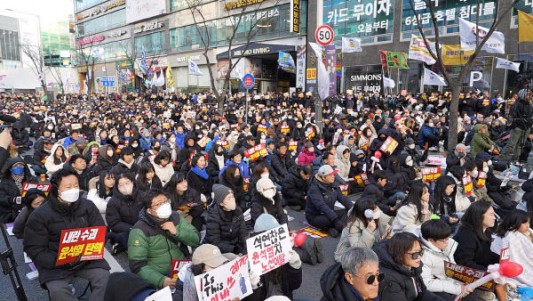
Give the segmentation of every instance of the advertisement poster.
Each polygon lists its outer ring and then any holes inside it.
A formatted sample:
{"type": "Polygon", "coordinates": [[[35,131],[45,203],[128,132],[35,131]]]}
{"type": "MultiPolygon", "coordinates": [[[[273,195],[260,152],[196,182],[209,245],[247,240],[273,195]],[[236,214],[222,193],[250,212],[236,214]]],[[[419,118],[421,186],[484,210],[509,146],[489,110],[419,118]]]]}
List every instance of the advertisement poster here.
{"type": "Polygon", "coordinates": [[[383,77],[382,74],[382,66],[378,64],[378,65],[353,66],[349,67],[344,67],[344,89],[348,90],[349,89],[353,90],[355,94],[361,92],[367,92],[371,93],[376,92],[381,92],[382,90],[383,77]]]}
{"type": "Polygon", "coordinates": [[[333,97],[336,96],[337,92],[337,87],[336,64],[336,50],[335,45],[331,44],[324,47],[326,56],[326,64],[325,64],[329,80],[329,97],[333,97]]]}

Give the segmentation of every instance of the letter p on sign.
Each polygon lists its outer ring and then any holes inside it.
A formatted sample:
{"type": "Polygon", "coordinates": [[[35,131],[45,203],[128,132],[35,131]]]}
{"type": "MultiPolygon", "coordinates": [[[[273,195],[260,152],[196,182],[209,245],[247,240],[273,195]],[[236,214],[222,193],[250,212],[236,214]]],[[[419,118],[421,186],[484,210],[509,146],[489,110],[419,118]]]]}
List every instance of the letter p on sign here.
{"type": "Polygon", "coordinates": [[[472,87],[474,82],[479,81],[483,78],[483,73],[479,71],[472,71],[470,75],[470,79],[469,86],[472,87]]]}

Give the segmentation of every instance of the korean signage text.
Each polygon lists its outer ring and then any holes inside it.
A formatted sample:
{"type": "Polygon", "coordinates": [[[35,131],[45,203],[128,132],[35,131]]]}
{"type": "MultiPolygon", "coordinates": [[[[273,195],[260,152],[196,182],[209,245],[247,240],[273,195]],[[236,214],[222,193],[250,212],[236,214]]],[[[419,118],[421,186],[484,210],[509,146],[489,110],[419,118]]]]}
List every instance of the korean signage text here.
{"type": "Polygon", "coordinates": [[[102,259],[104,255],[104,248],[106,232],[106,226],[99,226],[95,227],[91,227],[61,230],[60,242],[56,264],[58,266],[74,262],[76,262],[81,255],[80,261],[84,261],[102,259]]]}

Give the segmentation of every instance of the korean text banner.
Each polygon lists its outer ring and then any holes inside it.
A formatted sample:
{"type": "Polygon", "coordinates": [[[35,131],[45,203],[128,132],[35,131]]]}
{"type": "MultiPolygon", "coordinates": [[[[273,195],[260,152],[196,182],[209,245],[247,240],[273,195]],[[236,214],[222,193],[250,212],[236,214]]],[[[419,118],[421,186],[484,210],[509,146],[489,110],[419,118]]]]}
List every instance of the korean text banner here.
{"type": "Polygon", "coordinates": [[[468,61],[470,57],[474,52],[474,50],[462,50],[459,44],[453,45],[442,45],[442,61],[443,65],[450,66],[456,66],[465,65],[468,61]]]}
{"type": "MultiPolygon", "coordinates": [[[[438,26],[457,25],[460,18],[474,21],[476,17],[478,0],[431,0],[438,26]]],[[[410,3],[411,0],[403,0],[402,11],[402,31],[414,31],[418,32],[418,23],[410,3]]],[[[420,22],[423,28],[429,28],[433,27],[429,9],[426,4],[426,0],[412,0],[414,4],[414,9],[419,16],[420,22]]],[[[491,1],[487,0],[480,4],[479,14],[481,23],[493,20],[496,14],[495,5],[495,1],[491,1]]]]}
{"type": "Polygon", "coordinates": [[[409,69],[407,56],[406,53],[402,52],[397,52],[387,51],[386,57],[387,61],[387,65],[389,69],[390,68],[409,69]]]}
{"type": "Polygon", "coordinates": [[[324,0],[323,5],[323,23],[329,25],[334,29],[336,40],[340,40],[344,36],[353,36],[358,37],[382,35],[393,32],[394,18],[394,12],[395,0],[324,0]]]}
{"type": "Polygon", "coordinates": [[[56,264],[58,266],[70,263],[76,262],[81,255],[80,261],[95,260],[102,259],[104,256],[104,248],[106,233],[106,226],[98,226],[96,227],[79,228],[62,230],[60,238],[60,242],[56,264]]]}
{"type": "Polygon", "coordinates": [[[292,250],[288,228],[286,224],[275,228],[247,239],[246,243],[249,256],[250,270],[255,272],[258,275],[262,275],[271,271],[288,263],[289,251],[292,250]]]}

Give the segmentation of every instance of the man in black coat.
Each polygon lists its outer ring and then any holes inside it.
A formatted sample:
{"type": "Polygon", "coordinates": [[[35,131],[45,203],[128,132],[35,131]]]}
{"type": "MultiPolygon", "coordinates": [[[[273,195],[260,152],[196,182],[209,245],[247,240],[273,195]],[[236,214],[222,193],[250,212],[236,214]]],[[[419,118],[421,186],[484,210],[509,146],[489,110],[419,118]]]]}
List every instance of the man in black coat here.
{"type": "Polygon", "coordinates": [[[79,261],[62,265],[56,266],[60,242],[61,231],[67,229],[100,226],[106,226],[95,204],[85,199],[79,198],[79,183],[77,175],[71,171],[62,169],[54,174],[51,181],[53,186],[46,203],[35,210],[29,218],[26,226],[23,243],[25,251],[35,264],[39,273],[39,280],[42,287],[47,289],[51,300],[71,300],[76,298],[68,285],[74,277],[87,279],[91,284],[91,300],[103,300],[108,279],[110,267],[105,260],[79,261]]]}
{"type": "Polygon", "coordinates": [[[296,165],[291,168],[288,173],[283,180],[282,185],[282,194],[288,206],[297,211],[301,211],[305,207],[308,188],[309,184],[309,180],[312,175],[312,170],[311,166],[298,166],[296,165]]]}
{"type": "Polygon", "coordinates": [[[296,164],[289,154],[287,154],[287,143],[279,143],[275,152],[271,156],[270,164],[271,166],[272,175],[278,184],[282,182],[283,178],[287,175],[289,170],[296,164]]]}
{"type": "Polygon", "coordinates": [[[509,158],[515,161],[519,159],[532,126],[533,126],[533,91],[524,89],[519,92],[519,98],[511,108],[509,114],[510,125],[509,127],[511,130],[509,139],[503,150],[501,155],[509,158]]]}
{"type": "Polygon", "coordinates": [[[375,183],[371,183],[364,189],[363,193],[363,197],[367,196],[374,200],[380,209],[386,214],[390,216],[396,216],[396,211],[400,203],[393,200],[389,200],[385,195],[384,188],[388,180],[387,177],[388,177],[386,172],[381,170],[377,170],[374,174],[375,183]]]}
{"type": "Polygon", "coordinates": [[[71,156],[68,162],[64,164],[63,168],[71,171],[77,173],[79,181],[79,188],[84,191],[88,191],[88,186],[90,170],[87,166],[87,162],[84,156],[80,154],[75,155],[71,156]]]}
{"type": "Polygon", "coordinates": [[[135,163],[135,159],[134,152],[133,148],[128,146],[123,148],[120,153],[120,158],[117,163],[110,171],[117,176],[121,174],[129,174],[135,176],[139,169],[139,166],[135,163]]]}
{"type": "Polygon", "coordinates": [[[24,182],[37,182],[36,178],[32,176],[29,167],[24,163],[20,157],[15,157],[8,160],[0,171],[1,175],[0,182],[0,222],[6,223],[9,222],[13,222],[19,213],[23,206],[21,200],[22,187],[24,182]]]}

